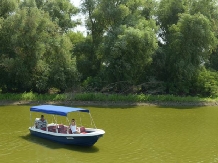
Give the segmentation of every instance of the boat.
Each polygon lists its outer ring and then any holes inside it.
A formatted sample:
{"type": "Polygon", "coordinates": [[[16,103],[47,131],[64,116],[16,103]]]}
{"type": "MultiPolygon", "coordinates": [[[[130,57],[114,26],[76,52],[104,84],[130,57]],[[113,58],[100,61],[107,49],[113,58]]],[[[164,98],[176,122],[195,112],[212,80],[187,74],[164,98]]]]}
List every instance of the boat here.
{"type": "Polygon", "coordinates": [[[81,146],[93,146],[105,133],[106,132],[102,129],[97,129],[95,125],[94,121],[89,110],[87,109],[71,107],[66,106],[50,105],[37,105],[39,106],[34,106],[30,107],[30,126],[29,128],[30,134],[39,137],[47,139],[64,144],[76,145],[81,146]],[[77,126],[79,130],[79,133],[72,133],[72,131],[70,131],[69,126],[68,114],[73,112],[77,112],[83,114],[89,114],[92,127],[88,128],[88,127],[81,126],[77,126]],[[46,127],[38,128],[36,124],[39,122],[39,118],[34,118],[36,119],[32,120],[32,116],[33,112],[37,112],[45,114],[50,114],[54,117],[54,122],[56,123],[47,123],[46,127]],[[56,117],[59,116],[65,116],[67,120],[66,121],[67,124],[58,123],[56,117]]]}

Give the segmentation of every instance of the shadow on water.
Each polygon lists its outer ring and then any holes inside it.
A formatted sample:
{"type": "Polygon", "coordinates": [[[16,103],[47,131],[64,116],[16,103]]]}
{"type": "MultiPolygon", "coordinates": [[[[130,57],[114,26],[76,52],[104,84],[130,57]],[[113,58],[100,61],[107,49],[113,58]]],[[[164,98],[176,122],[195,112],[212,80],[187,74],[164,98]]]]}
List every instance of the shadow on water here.
{"type": "Polygon", "coordinates": [[[94,105],[86,106],[74,106],[77,107],[86,109],[90,109],[88,108],[92,107],[100,109],[131,109],[139,107],[138,105],[130,105],[124,104],[126,105],[110,105],[104,106],[106,105],[92,106],[94,105]]]}
{"type": "Polygon", "coordinates": [[[127,103],[123,103],[116,105],[116,103],[112,105],[104,105],[94,106],[92,107],[99,108],[116,109],[132,109],[140,107],[152,107],[161,108],[168,109],[166,108],[175,109],[182,109],[180,110],[187,109],[198,109],[207,106],[217,106],[217,104],[212,102],[210,103],[200,101],[190,102],[170,102],[172,101],[166,102],[161,102],[156,101],[158,102],[154,102],[136,103],[138,102],[134,103],[135,102],[130,103],[126,102],[127,103]]]}
{"type": "MultiPolygon", "coordinates": [[[[84,109],[91,107],[99,108],[116,109],[133,109],[139,107],[149,107],[154,106],[158,108],[162,108],[187,109],[192,109],[199,108],[203,107],[208,106],[207,102],[198,101],[192,102],[181,102],[163,101],[159,101],[135,102],[95,102],[89,101],[91,102],[85,102],[75,101],[70,103],[68,102],[60,102],[54,103],[42,101],[1,101],[0,106],[1,108],[1,105],[26,105],[30,106],[35,105],[48,104],[59,105],[75,107],[86,108],[84,109]]],[[[217,104],[212,102],[208,105],[213,106],[217,106],[217,104]]]]}
{"type": "MultiPolygon", "coordinates": [[[[166,108],[175,109],[179,109],[183,110],[188,109],[199,109],[199,108],[207,106],[208,105],[203,105],[199,103],[199,105],[197,104],[193,105],[181,104],[172,104],[168,103],[170,104],[158,104],[142,105],[136,105],[138,104],[133,105],[133,104],[128,106],[128,105],[119,106],[121,105],[110,106],[89,106],[92,107],[102,109],[134,109],[140,107],[152,107],[159,108],[168,109],[166,108]]],[[[77,107],[81,107],[83,106],[79,106],[77,107]]],[[[86,107],[82,107],[85,108],[86,110],[86,107]]]]}
{"type": "Polygon", "coordinates": [[[161,108],[186,109],[198,109],[202,107],[209,106],[207,105],[213,106],[217,106],[217,104],[212,102],[210,103],[200,101],[190,102],[183,102],[161,101],[155,101],[151,102],[147,101],[149,102],[115,102],[110,103],[110,102],[103,105],[101,104],[103,103],[99,103],[99,105],[92,105],[92,104],[84,106],[82,105],[78,105],[75,107],[84,107],[82,108],[91,107],[97,108],[116,109],[132,109],[140,107],[152,107],[161,108]]]}
{"type": "Polygon", "coordinates": [[[199,104],[191,105],[179,104],[177,105],[159,105],[155,107],[159,108],[168,109],[166,108],[176,109],[185,110],[188,109],[199,109],[208,105],[199,105],[201,104],[197,105],[199,104]]]}
{"type": "Polygon", "coordinates": [[[62,144],[55,142],[49,140],[34,136],[30,134],[28,134],[24,136],[19,136],[23,139],[32,143],[34,143],[38,145],[39,145],[52,149],[58,149],[63,148],[68,150],[72,150],[86,153],[94,153],[99,151],[99,149],[95,146],[87,147],[83,146],[69,145],[62,144]]]}

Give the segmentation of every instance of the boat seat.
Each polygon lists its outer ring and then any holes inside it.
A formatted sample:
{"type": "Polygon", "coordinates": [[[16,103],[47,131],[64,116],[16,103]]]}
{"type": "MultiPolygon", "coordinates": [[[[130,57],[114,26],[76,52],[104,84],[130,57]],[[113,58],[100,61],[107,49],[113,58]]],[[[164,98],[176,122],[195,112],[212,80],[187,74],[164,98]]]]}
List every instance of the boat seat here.
{"type": "Polygon", "coordinates": [[[56,126],[49,126],[48,129],[49,132],[56,132],[56,126]]]}
{"type": "Polygon", "coordinates": [[[58,124],[58,128],[61,128],[65,126],[62,124],[58,124]]]}
{"type": "Polygon", "coordinates": [[[46,127],[43,127],[40,129],[46,131],[46,127]]]}
{"type": "Polygon", "coordinates": [[[48,126],[48,131],[51,132],[52,132],[53,126],[48,126]]]}
{"type": "Polygon", "coordinates": [[[58,133],[67,133],[67,130],[66,130],[64,125],[60,124],[62,125],[58,125],[58,133]]]}
{"type": "Polygon", "coordinates": [[[63,130],[62,130],[64,134],[67,134],[68,130],[68,127],[64,126],[63,130]]]}
{"type": "Polygon", "coordinates": [[[69,130],[69,134],[72,134],[72,130],[70,128],[69,130]]]}
{"type": "Polygon", "coordinates": [[[80,127],[80,133],[86,133],[85,127],[81,126],[83,127],[80,127]]]}

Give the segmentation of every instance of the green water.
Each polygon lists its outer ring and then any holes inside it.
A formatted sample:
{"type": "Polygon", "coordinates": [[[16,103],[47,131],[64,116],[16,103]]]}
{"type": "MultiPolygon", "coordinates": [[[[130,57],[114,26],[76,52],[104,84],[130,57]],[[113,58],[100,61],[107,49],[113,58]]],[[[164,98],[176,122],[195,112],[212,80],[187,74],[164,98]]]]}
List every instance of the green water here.
{"type": "Polygon", "coordinates": [[[152,106],[115,108],[97,107],[83,107],[90,109],[95,122],[96,126],[105,130],[106,134],[92,147],[82,147],[63,145],[29,135],[28,129],[30,122],[29,106],[0,106],[0,163],[7,163],[76,163],[151,163],[209,163],[218,162],[218,107],[208,107],[176,108],[156,107],[152,106]]]}

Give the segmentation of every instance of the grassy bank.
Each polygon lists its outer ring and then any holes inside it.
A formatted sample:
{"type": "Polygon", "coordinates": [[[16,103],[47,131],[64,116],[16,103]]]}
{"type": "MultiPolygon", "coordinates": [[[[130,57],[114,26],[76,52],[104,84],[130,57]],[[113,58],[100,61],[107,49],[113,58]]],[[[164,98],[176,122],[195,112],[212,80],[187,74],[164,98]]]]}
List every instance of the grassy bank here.
{"type": "Polygon", "coordinates": [[[152,102],[203,102],[218,102],[218,98],[205,98],[186,96],[188,97],[182,97],[171,95],[146,95],[142,94],[138,95],[128,95],[112,94],[92,93],[81,93],[73,94],[69,93],[63,94],[38,94],[30,92],[26,93],[27,92],[20,94],[12,94],[8,93],[4,94],[0,94],[0,100],[17,101],[85,101],[89,101],[110,102],[127,102],[138,103],[143,102],[141,103],[152,102]]]}

